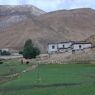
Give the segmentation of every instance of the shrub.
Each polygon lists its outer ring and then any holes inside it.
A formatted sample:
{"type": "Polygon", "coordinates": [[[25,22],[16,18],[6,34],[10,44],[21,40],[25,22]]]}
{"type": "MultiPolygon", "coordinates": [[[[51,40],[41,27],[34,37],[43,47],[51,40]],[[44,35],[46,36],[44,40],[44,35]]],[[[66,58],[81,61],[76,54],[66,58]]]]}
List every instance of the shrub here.
{"type": "Polygon", "coordinates": [[[10,55],[12,54],[8,51],[3,51],[2,50],[1,55],[10,55]]]}
{"type": "Polygon", "coordinates": [[[23,53],[23,57],[27,59],[36,58],[36,56],[40,54],[40,50],[36,47],[34,47],[34,46],[31,39],[30,39],[26,41],[24,46],[23,53]]]}
{"type": "Polygon", "coordinates": [[[23,55],[23,51],[18,51],[20,52],[18,53],[23,55]]]}
{"type": "Polygon", "coordinates": [[[0,58],[0,64],[3,64],[3,62],[0,58]]]}
{"type": "Polygon", "coordinates": [[[36,47],[34,47],[33,50],[33,58],[37,57],[36,56],[40,54],[40,50],[36,47]]]}

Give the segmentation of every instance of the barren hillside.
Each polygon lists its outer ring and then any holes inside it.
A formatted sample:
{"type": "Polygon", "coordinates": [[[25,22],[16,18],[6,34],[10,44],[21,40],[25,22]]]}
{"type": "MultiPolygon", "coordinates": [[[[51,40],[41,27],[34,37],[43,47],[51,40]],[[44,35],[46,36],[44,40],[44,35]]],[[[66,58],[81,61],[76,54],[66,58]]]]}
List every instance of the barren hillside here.
{"type": "Polygon", "coordinates": [[[90,37],[86,39],[87,42],[91,42],[93,45],[94,47],[95,45],[95,35],[91,35],[90,37]]]}
{"type": "MultiPolygon", "coordinates": [[[[46,52],[47,48],[47,44],[52,42],[56,42],[72,40],[83,40],[92,35],[95,34],[95,10],[89,9],[82,9],[68,10],[64,10],[52,12],[44,14],[43,13],[45,12],[41,11],[40,13],[41,13],[39,17],[37,13],[36,17],[35,14],[30,12],[31,11],[30,7],[28,10],[24,10],[24,12],[19,9],[12,8],[17,11],[14,12],[15,11],[11,11],[14,13],[8,12],[10,13],[6,14],[6,9],[2,12],[2,8],[0,9],[0,13],[4,13],[3,14],[3,17],[1,14],[0,19],[0,48],[7,48],[18,49],[22,48],[24,44],[27,39],[31,38],[35,44],[36,45],[40,48],[42,52],[46,52]],[[18,11],[19,10],[19,13],[18,11]]],[[[20,9],[22,10],[22,8],[20,9]]]]}
{"type": "Polygon", "coordinates": [[[36,16],[39,15],[46,13],[44,11],[39,9],[36,7],[32,5],[0,5],[0,16],[13,15],[18,15],[16,14],[20,15],[31,14],[36,16]]]}
{"type": "Polygon", "coordinates": [[[63,34],[63,38],[65,37],[66,39],[73,40],[83,40],[90,36],[91,35],[95,34],[95,10],[88,8],[82,8],[80,9],[66,10],[62,10],[49,13],[43,15],[39,17],[40,21],[44,22],[46,24],[50,25],[50,27],[52,27],[56,32],[57,30],[58,36],[61,34],[63,34]]]}

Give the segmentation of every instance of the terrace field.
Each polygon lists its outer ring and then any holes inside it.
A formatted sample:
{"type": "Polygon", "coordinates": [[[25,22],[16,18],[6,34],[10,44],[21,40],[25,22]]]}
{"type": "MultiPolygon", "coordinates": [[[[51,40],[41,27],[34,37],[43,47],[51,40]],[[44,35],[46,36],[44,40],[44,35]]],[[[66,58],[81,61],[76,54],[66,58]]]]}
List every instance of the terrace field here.
{"type": "Polygon", "coordinates": [[[38,66],[34,69],[30,69],[29,71],[22,73],[22,72],[28,68],[32,67],[35,64],[29,63],[31,64],[22,64],[18,61],[9,61],[2,64],[0,64],[0,95],[95,95],[95,65],[93,64],[51,64],[43,65],[45,64],[37,65],[38,66]],[[8,75],[11,75],[15,73],[17,73],[20,75],[13,77],[8,77],[8,75]],[[4,81],[2,83],[2,79],[6,81],[4,81]]]}

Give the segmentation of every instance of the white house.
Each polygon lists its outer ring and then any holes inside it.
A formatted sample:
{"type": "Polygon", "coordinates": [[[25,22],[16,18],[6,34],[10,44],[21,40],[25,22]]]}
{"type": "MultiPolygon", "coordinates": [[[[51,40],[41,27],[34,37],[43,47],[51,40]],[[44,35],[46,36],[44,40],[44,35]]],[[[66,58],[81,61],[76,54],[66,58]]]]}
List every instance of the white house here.
{"type": "Polygon", "coordinates": [[[72,45],[72,51],[77,51],[85,49],[90,48],[92,47],[92,43],[80,42],[74,42],[72,45]]]}
{"type": "Polygon", "coordinates": [[[82,42],[74,42],[70,41],[68,42],[64,42],[56,43],[52,43],[48,44],[48,53],[52,53],[61,52],[66,52],[67,51],[68,52],[70,48],[70,51],[73,51],[71,52],[76,51],[81,51],[85,49],[91,48],[92,47],[92,43],[82,42]]]}
{"type": "Polygon", "coordinates": [[[48,53],[51,53],[59,51],[58,50],[57,45],[58,47],[57,43],[51,43],[49,44],[48,45],[48,53]]]}
{"type": "Polygon", "coordinates": [[[58,44],[58,49],[66,49],[71,47],[72,43],[73,42],[61,42],[59,43],[58,44]]]}
{"type": "Polygon", "coordinates": [[[62,52],[67,49],[71,47],[72,43],[73,42],[62,42],[58,43],[54,43],[48,44],[48,53],[58,52],[62,52]]]}
{"type": "Polygon", "coordinates": [[[2,51],[7,51],[8,53],[9,49],[5,48],[1,48],[3,49],[0,49],[2,51]]]}

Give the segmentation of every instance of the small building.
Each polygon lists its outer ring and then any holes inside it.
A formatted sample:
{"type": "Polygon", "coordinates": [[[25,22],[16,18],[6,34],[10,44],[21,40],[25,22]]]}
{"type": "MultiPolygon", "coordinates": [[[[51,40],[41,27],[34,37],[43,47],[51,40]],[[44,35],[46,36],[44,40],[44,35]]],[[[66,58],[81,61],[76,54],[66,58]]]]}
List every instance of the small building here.
{"type": "Polygon", "coordinates": [[[71,49],[72,47],[72,51],[79,51],[90,48],[92,47],[92,43],[82,42],[75,42],[73,43],[71,49]]]}
{"type": "Polygon", "coordinates": [[[61,52],[65,52],[69,50],[71,48],[72,42],[62,42],[58,43],[58,51],[61,52]]]}
{"type": "Polygon", "coordinates": [[[58,43],[52,43],[48,44],[48,53],[53,53],[60,52],[64,52],[70,48],[71,48],[72,42],[62,42],[58,43]]]}
{"type": "Polygon", "coordinates": [[[0,55],[10,55],[9,49],[5,48],[1,48],[3,49],[0,49],[0,55]]]}
{"type": "Polygon", "coordinates": [[[1,49],[0,50],[0,51],[4,52],[2,51],[7,51],[8,53],[9,49],[5,48],[3,48],[1,49]]]}
{"type": "Polygon", "coordinates": [[[57,45],[58,47],[57,43],[51,43],[49,44],[48,45],[48,53],[54,53],[58,51],[57,45]]]}
{"type": "Polygon", "coordinates": [[[70,41],[66,42],[54,43],[49,43],[48,46],[48,53],[56,53],[67,52],[72,51],[73,52],[78,51],[82,51],[86,49],[90,49],[92,47],[92,43],[89,42],[89,43],[81,41],[82,42],[77,42],[70,41]]]}
{"type": "Polygon", "coordinates": [[[0,55],[2,51],[3,53],[4,51],[9,52],[9,49],[5,48],[1,48],[3,49],[0,49],[0,55]]]}

